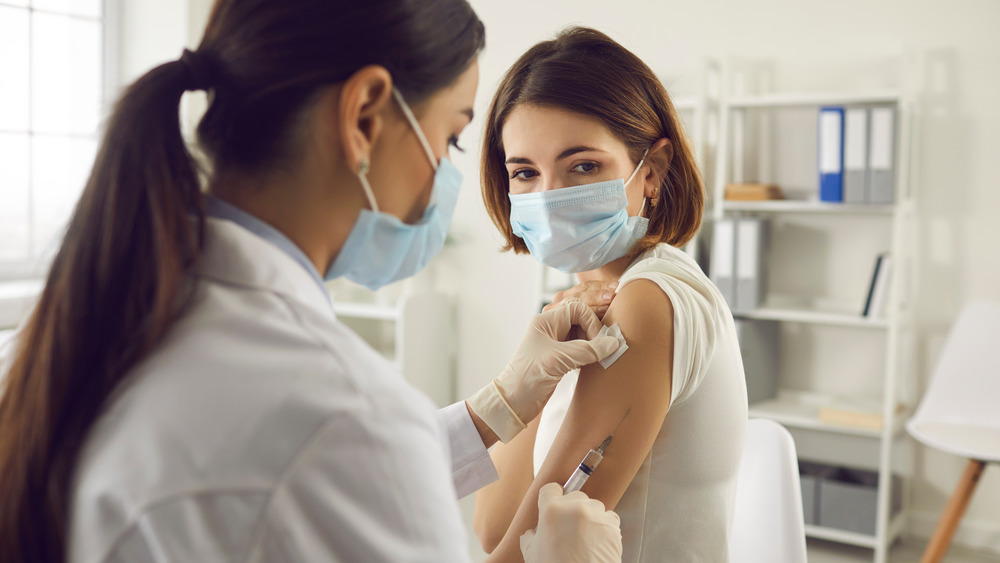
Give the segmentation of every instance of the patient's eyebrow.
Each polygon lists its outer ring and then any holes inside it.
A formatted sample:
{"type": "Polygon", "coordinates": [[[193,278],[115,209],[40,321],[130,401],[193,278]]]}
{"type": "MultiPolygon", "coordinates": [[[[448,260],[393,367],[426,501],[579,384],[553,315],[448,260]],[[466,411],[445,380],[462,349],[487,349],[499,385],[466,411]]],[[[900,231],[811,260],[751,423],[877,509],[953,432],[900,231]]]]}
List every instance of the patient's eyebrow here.
{"type": "Polygon", "coordinates": [[[606,152],[599,149],[593,147],[585,146],[577,146],[566,149],[555,159],[558,161],[578,153],[583,152],[606,152]]]}
{"type": "Polygon", "coordinates": [[[505,162],[507,164],[525,164],[534,165],[534,162],[527,158],[523,157],[508,157],[505,162]]]}
{"type": "MultiPolygon", "coordinates": [[[[607,152],[593,147],[585,146],[575,146],[565,150],[557,156],[556,161],[561,160],[578,153],[585,152],[607,152]]],[[[525,164],[534,165],[534,162],[527,158],[523,157],[510,157],[504,162],[507,164],[525,164]]]]}

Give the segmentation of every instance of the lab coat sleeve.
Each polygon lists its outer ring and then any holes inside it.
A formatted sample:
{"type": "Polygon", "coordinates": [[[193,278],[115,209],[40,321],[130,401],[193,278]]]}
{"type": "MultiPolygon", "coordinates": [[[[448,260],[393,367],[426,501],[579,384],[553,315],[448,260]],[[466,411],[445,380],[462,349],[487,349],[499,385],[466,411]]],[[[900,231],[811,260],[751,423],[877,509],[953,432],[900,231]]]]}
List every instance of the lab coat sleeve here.
{"type": "Polygon", "coordinates": [[[499,479],[498,473],[463,401],[460,401],[438,411],[440,423],[446,429],[451,457],[452,477],[457,496],[461,498],[499,479]]]}

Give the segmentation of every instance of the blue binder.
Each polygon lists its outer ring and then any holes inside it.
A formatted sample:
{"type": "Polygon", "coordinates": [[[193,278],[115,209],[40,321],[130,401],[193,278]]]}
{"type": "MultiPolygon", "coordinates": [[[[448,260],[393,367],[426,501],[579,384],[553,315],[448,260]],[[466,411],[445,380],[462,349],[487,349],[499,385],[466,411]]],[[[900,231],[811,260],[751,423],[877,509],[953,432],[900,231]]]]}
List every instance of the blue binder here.
{"type": "Polygon", "coordinates": [[[844,138],[844,107],[822,107],[819,112],[818,137],[818,157],[820,182],[819,199],[824,202],[843,202],[844,138]]]}

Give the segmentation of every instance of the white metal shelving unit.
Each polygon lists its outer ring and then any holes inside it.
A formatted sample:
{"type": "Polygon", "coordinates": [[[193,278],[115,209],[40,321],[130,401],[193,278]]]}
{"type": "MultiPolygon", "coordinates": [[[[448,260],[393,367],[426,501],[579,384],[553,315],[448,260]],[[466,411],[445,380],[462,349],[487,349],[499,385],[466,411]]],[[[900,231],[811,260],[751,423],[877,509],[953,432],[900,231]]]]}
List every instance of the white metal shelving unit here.
{"type": "Polygon", "coordinates": [[[343,292],[346,282],[338,281],[334,293],[334,309],[339,320],[356,332],[377,351],[393,362],[406,380],[423,392],[440,408],[453,402],[455,381],[454,372],[455,353],[454,314],[451,299],[445,294],[433,291],[403,292],[399,297],[380,295],[355,286],[343,292]]]}
{"type": "MultiPolygon", "coordinates": [[[[718,122],[721,117],[720,95],[721,83],[721,66],[717,61],[710,59],[705,61],[697,75],[697,92],[693,96],[673,98],[672,102],[681,119],[694,151],[695,158],[704,181],[706,199],[705,216],[711,208],[711,198],[710,183],[713,178],[709,175],[715,170],[714,161],[718,153],[718,122]]],[[[697,261],[700,256],[702,247],[700,234],[696,234],[684,249],[697,261]]]]}
{"type": "MultiPolygon", "coordinates": [[[[905,493],[902,510],[893,516],[890,512],[892,475],[906,473],[905,462],[900,463],[904,422],[908,413],[895,410],[901,400],[900,379],[909,376],[912,364],[913,308],[909,297],[912,293],[915,252],[913,246],[914,194],[910,187],[911,122],[915,104],[903,88],[899,91],[874,91],[851,93],[791,93],[747,95],[726,82],[733,78],[729,67],[723,71],[719,151],[716,161],[712,218],[755,216],[776,220],[796,220],[807,224],[823,220],[817,229],[851,218],[891,233],[888,246],[895,263],[886,318],[867,319],[856,312],[833,311],[811,305],[786,307],[767,302],[756,310],[735,312],[733,316],[746,322],[767,321],[778,323],[781,330],[816,330],[838,330],[841,338],[884,341],[884,365],[876,368],[882,375],[880,396],[871,398],[882,405],[883,428],[876,430],[841,426],[821,421],[814,394],[787,387],[779,378],[777,397],[750,404],[750,416],[773,419],[789,428],[795,437],[801,458],[823,455],[823,462],[857,467],[859,459],[866,458],[869,469],[878,470],[876,533],[862,534],[813,525],[806,528],[807,536],[874,549],[874,562],[885,563],[889,548],[905,527],[907,507],[905,493]],[[896,196],[894,205],[854,205],[791,200],[762,202],[724,201],[724,188],[729,181],[773,181],[769,178],[744,178],[743,151],[747,112],[767,112],[828,106],[876,105],[896,107],[896,196]]],[[[777,267],[769,263],[768,276],[777,267]]],[[[796,271],[789,266],[784,273],[796,271]]],[[[870,257],[858,257],[867,263],[870,257]]],[[[802,135],[815,135],[815,130],[802,135]]]]}

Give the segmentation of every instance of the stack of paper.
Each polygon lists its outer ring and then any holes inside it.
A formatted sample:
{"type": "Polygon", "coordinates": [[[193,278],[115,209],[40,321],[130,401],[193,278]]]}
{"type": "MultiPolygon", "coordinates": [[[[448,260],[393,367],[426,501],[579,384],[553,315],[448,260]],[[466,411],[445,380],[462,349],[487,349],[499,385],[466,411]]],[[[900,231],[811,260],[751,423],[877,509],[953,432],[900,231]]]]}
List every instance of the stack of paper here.
{"type": "MultiPolygon", "coordinates": [[[[882,402],[869,398],[834,398],[819,407],[818,417],[821,422],[870,430],[882,430],[884,423],[882,402]]],[[[897,403],[894,409],[894,415],[902,412],[903,404],[897,403]]]]}
{"type": "Polygon", "coordinates": [[[739,183],[737,184],[728,184],[725,189],[725,199],[737,201],[757,201],[778,200],[783,199],[783,193],[778,185],[762,183],[739,183]]]}

